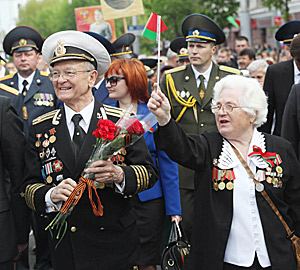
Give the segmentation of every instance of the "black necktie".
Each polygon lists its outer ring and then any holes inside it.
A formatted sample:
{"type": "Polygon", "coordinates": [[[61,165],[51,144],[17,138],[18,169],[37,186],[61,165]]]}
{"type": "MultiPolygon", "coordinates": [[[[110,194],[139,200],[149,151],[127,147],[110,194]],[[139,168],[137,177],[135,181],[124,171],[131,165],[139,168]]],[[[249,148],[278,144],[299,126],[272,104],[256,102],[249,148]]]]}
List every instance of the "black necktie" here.
{"type": "Polygon", "coordinates": [[[201,82],[199,86],[199,95],[202,101],[205,95],[205,89],[206,91],[204,81],[204,77],[203,75],[199,75],[199,78],[201,82]]]}
{"type": "Polygon", "coordinates": [[[82,119],[82,115],[80,114],[75,114],[72,118],[72,120],[74,124],[73,144],[74,146],[75,158],[76,160],[78,156],[81,148],[81,146],[84,140],[85,134],[86,136],[85,132],[79,124],[80,120],[82,119]]]}
{"type": "Polygon", "coordinates": [[[23,83],[23,88],[22,93],[24,97],[26,96],[27,92],[27,88],[26,87],[28,84],[27,80],[23,80],[22,85],[23,83]]]}

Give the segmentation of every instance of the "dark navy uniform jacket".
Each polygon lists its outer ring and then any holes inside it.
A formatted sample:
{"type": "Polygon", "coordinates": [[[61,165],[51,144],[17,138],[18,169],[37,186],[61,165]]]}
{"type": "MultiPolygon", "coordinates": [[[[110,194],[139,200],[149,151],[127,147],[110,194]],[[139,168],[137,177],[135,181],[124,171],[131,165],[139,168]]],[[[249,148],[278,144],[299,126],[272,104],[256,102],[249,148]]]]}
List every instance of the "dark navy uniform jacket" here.
{"type": "MultiPolygon", "coordinates": [[[[57,99],[54,90],[53,85],[49,78],[47,73],[42,71],[36,70],[32,83],[25,97],[21,94],[16,92],[12,95],[12,93],[1,87],[0,94],[11,98],[16,109],[18,114],[23,121],[24,125],[24,132],[27,138],[29,132],[29,128],[33,120],[34,119],[41,115],[51,111],[56,107],[56,103],[57,99]]],[[[19,91],[18,86],[18,76],[16,72],[14,75],[12,74],[6,76],[0,79],[0,82],[19,91]]]]}

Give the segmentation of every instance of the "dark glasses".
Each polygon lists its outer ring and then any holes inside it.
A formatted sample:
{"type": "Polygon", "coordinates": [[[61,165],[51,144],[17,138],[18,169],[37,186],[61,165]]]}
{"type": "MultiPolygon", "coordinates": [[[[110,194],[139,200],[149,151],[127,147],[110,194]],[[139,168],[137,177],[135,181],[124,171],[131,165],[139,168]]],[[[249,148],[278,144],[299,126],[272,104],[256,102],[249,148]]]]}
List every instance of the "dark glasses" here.
{"type": "Polygon", "coordinates": [[[116,86],[119,80],[125,79],[125,77],[116,76],[112,76],[108,78],[106,76],[105,81],[107,85],[109,82],[111,86],[116,86]]]}

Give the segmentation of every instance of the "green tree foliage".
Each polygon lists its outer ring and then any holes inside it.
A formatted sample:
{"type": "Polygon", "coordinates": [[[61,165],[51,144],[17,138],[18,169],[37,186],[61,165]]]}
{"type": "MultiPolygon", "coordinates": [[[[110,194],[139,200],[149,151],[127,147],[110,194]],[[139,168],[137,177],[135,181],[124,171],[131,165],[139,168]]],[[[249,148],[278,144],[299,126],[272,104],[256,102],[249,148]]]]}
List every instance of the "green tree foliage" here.
{"type": "Polygon", "coordinates": [[[290,17],[288,3],[292,0],[263,0],[262,2],[263,6],[265,6],[269,8],[270,10],[273,6],[276,10],[280,10],[282,12],[283,16],[283,17],[285,21],[286,22],[290,21],[290,17]]]}

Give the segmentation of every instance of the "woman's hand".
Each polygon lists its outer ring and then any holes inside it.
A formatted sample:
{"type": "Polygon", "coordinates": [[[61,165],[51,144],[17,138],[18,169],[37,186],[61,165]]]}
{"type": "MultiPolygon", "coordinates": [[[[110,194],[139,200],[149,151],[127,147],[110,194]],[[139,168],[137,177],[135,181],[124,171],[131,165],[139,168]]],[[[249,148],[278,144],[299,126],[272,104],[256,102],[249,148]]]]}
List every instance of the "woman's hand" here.
{"type": "Polygon", "coordinates": [[[170,120],[171,118],[170,109],[170,105],[168,100],[165,95],[161,92],[160,87],[156,84],[154,84],[154,89],[156,89],[152,92],[151,97],[148,102],[148,107],[150,110],[156,117],[159,125],[162,126],[166,125],[170,120]]]}
{"type": "Polygon", "coordinates": [[[175,222],[176,219],[178,223],[179,225],[179,223],[182,219],[182,217],[178,215],[172,215],[171,217],[171,221],[174,222],[175,222]]]}
{"type": "Polygon", "coordinates": [[[71,193],[77,185],[77,184],[73,179],[69,178],[65,179],[60,183],[60,184],[53,188],[52,192],[51,190],[50,198],[53,203],[56,203],[62,201],[66,201],[71,193]]]}
{"type": "Polygon", "coordinates": [[[124,179],[124,173],[123,169],[119,166],[115,165],[110,161],[99,160],[92,163],[89,168],[88,168],[84,171],[89,174],[92,173],[95,175],[95,181],[105,183],[113,183],[111,182],[118,183],[122,183],[124,179]]]}

